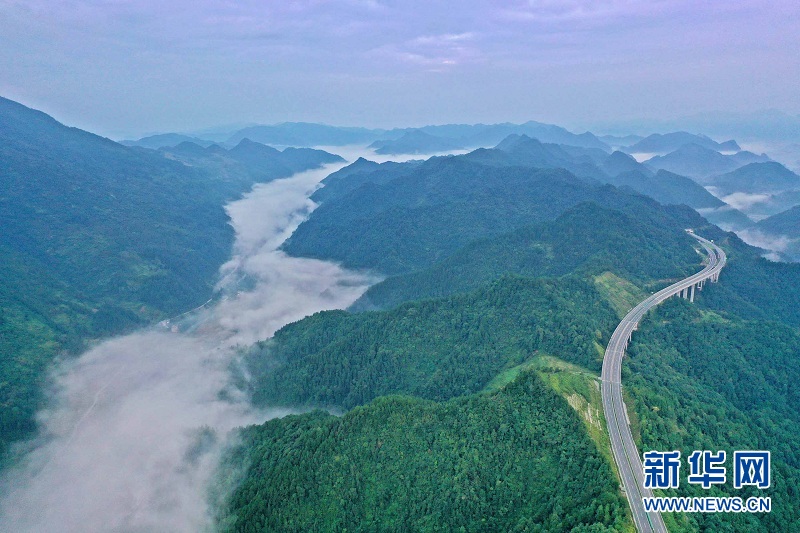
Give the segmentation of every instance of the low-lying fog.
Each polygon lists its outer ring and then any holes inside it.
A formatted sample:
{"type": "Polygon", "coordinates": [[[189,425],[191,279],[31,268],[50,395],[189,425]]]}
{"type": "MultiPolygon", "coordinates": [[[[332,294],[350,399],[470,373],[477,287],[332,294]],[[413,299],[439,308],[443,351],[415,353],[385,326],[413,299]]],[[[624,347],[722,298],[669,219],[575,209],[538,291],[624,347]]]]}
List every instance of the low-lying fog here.
{"type": "MultiPolygon", "coordinates": [[[[288,257],[276,248],[316,206],[307,198],[325,176],[344,165],[334,165],[254,187],[244,198],[226,206],[237,234],[232,259],[221,268],[220,293],[228,295],[207,308],[192,313],[193,333],[170,332],[159,326],[107,341],[51,371],[54,385],[48,407],[39,414],[42,432],[28,447],[22,461],[4,474],[0,507],[0,530],[17,532],[156,531],[200,531],[211,526],[206,494],[215,466],[233,428],[287,414],[286,410],[254,410],[242,394],[229,386],[230,366],[236,359],[235,347],[269,337],[282,326],[320,310],[347,307],[375,280],[328,262],[288,257]]],[[[363,149],[348,151],[347,156],[373,155],[363,149]]]]}

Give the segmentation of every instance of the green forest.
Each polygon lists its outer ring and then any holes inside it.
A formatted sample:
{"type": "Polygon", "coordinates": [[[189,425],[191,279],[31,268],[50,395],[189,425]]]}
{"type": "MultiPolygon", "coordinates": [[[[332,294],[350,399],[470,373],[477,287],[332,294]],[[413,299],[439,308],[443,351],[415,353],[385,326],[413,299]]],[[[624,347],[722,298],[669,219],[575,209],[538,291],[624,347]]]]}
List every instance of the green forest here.
{"type": "Polygon", "coordinates": [[[244,444],[228,459],[230,472],[243,463],[251,465],[231,499],[229,511],[219,518],[223,531],[257,532],[352,531],[517,531],[535,532],[558,531],[598,532],[627,530],[626,503],[619,493],[609,465],[586,434],[568,402],[543,383],[535,372],[525,372],[497,392],[462,396],[442,403],[404,396],[383,396],[340,417],[320,412],[291,416],[248,428],[243,433],[244,444]]]}
{"type": "Polygon", "coordinates": [[[578,279],[544,280],[506,276],[473,292],[439,299],[408,303],[389,311],[352,314],[342,311],[323,312],[281,329],[271,340],[256,344],[247,355],[252,378],[253,398],[258,405],[303,405],[351,408],[386,394],[406,394],[437,400],[478,392],[501,371],[519,365],[539,352],[547,353],[592,370],[599,371],[602,359],[602,347],[617,324],[617,314],[602,299],[592,283],[578,279]]]}
{"type": "Polygon", "coordinates": [[[800,481],[800,378],[800,331],[777,322],[744,320],[730,314],[719,314],[674,298],[656,310],[635,336],[630,348],[629,364],[624,367],[623,381],[634,403],[640,435],[639,446],[647,450],[681,450],[684,458],[696,450],[728,451],[728,468],[733,450],[771,450],[772,486],[766,490],[733,490],[730,477],[726,485],[707,490],[687,483],[683,471],[680,488],[669,493],[682,496],[725,495],[732,496],[770,496],[773,501],[771,513],[758,514],[740,513],[664,515],[671,518],[671,531],[744,531],[761,532],[792,531],[800,521],[797,486],[800,481]]]}

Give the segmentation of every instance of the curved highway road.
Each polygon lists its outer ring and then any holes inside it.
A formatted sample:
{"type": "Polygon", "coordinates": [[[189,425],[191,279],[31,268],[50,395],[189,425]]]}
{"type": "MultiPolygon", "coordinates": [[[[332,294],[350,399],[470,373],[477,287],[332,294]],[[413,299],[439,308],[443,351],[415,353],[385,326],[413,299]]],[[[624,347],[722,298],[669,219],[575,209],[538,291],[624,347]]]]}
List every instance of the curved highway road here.
{"type": "Polygon", "coordinates": [[[679,295],[693,299],[695,290],[700,290],[707,280],[714,282],[718,279],[719,273],[726,263],[725,253],[710,241],[696,235],[690,231],[689,234],[698,239],[708,253],[709,261],[703,270],[672,285],[652,295],[640,303],[624,317],[612,335],[605,353],[602,369],[602,397],[604,412],[608,427],[613,455],[619,470],[624,490],[630,505],[637,531],[644,533],[667,533],[661,514],[657,512],[646,513],[641,498],[652,496],[652,490],[643,488],[643,472],[641,458],[632,437],[625,405],[622,398],[621,381],[621,371],[622,359],[632,334],[647,311],[672,296],[679,295]]]}

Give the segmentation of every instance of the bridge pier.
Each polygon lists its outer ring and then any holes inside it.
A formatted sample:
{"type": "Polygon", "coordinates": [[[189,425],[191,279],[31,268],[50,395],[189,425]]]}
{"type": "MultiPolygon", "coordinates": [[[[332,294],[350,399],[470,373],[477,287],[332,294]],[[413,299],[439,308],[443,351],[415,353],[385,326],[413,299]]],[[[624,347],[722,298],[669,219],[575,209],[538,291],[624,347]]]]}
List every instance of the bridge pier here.
{"type": "Polygon", "coordinates": [[[695,285],[693,285],[691,286],[690,295],[690,302],[692,302],[693,304],[695,297],[695,285]]]}

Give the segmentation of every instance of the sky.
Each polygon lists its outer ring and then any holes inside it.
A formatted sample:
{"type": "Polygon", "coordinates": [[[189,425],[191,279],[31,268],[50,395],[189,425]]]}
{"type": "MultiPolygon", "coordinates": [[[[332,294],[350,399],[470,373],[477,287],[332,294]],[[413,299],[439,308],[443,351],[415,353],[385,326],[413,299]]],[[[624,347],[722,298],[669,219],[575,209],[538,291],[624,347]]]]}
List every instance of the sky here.
{"type": "Polygon", "coordinates": [[[301,121],[370,127],[419,126],[427,124],[543,121],[583,130],[593,124],[642,118],[665,119],[719,110],[745,113],[766,109],[800,114],[800,37],[800,4],[795,0],[704,1],[700,0],[545,0],[444,2],[436,0],[278,0],[256,1],[0,0],[0,95],[47,112],[63,122],[117,139],[167,131],[190,131],[217,125],[301,121]]]}

